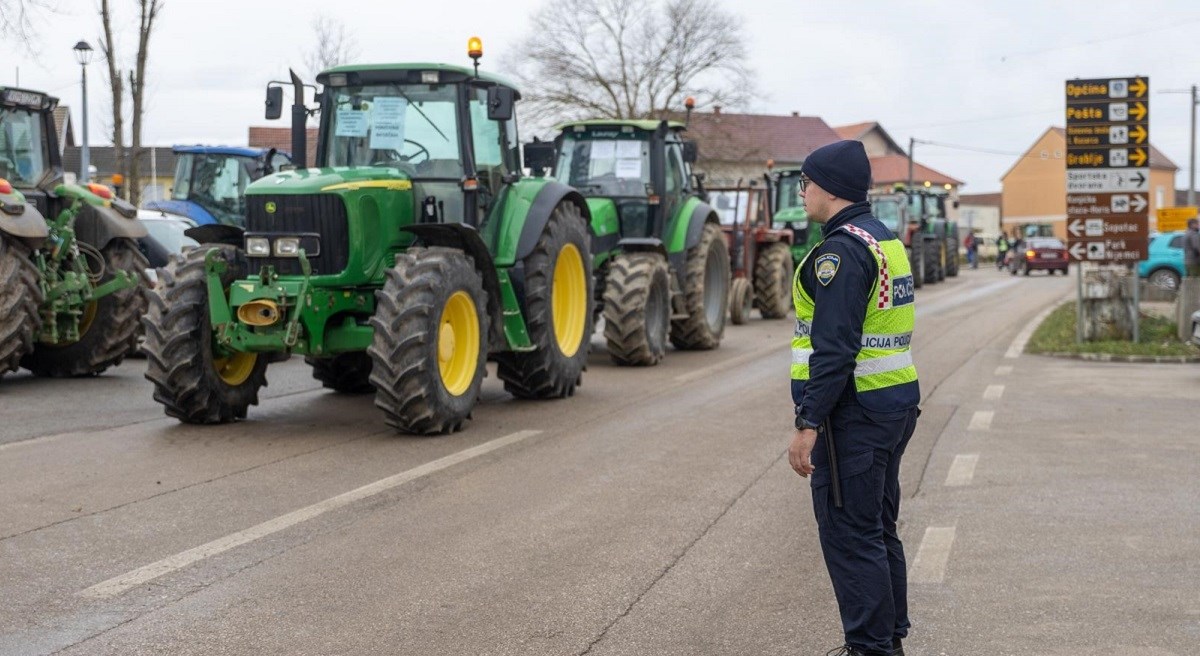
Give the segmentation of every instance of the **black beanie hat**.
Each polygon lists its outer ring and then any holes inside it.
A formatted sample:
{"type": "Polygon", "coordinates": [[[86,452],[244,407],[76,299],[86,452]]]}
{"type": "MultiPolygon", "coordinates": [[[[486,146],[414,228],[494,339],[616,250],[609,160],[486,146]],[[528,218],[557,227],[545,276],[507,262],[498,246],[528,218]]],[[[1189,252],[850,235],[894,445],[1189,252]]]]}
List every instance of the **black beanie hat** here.
{"type": "Polygon", "coordinates": [[[854,140],[843,140],[819,148],[811,153],[802,165],[802,173],[823,189],[840,198],[854,202],[865,201],[871,184],[871,173],[869,161],[862,143],[854,140]]]}

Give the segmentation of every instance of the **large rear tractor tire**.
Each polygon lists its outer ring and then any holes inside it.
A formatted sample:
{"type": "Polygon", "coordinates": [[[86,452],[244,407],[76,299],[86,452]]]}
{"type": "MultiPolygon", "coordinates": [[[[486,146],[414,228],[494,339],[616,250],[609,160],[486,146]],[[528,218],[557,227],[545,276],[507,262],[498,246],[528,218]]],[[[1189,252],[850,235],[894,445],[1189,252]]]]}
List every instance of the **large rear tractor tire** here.
{"type": "Polygon", "coordinates": [[[331,357],[320,358],[308,356],[304,359],[312,368],[313,378],[321,382],[323,387],[345,394],[365,394],[375,391],[369,380],[372,367],[371,357],[365,352],[360,351],[337,354],[331,357]]]}
{"type": "Polygon", "coordinates": [[[729,304],[730,320],[735,325],[743,325],[749,320],[753,307],[754,295],[749,282],[745,277],[733,279],[731,283],[729,304]]]}
{"type": "Polygon", "coordinates": [[[99,374],[111,366],[116,366],[131,352],[135,350],[142,332],[141,319],[147,308],[146,290],[151,286],[146,275],[147,261],[131,239],[113,239],[102,251],[104,270],[97,284],[102,284],[114,279],[116,271],[124,271],[138,281],[138,285],[103,296],[85,307],[80,323],[80,337],[79,341],[57,344],[36,343],[33,351],[24,357],[20,364],[38,376],[55,377],[89,376],[99,374]]]}
{"type": "Polygon", "coordinates": [[[686,261],[684,299],[686,318],[671,320],[670,341],[677,349],[704,350],[717,348],[724,332],[730,285],[730,261],[726,241],[718,225],[708,222],[703,228],[699,243],[688,251],[686,261]]]}
{"type": "Polygon", "coordinates": [[[948,255],[946,275],[949,277],[956,277],[959,275],[960,263],[958,247],[958,243],[956,239],[946,239],[946,246],[948,255]]]}
{"type": "Polygon", "coordinates": [[[387,271],[384,288],[376,292],[377,308],[370,322],[375,334],[367,352],[373,362],[369,381],[376,388],[375,405],[384,411],[386,423],[403,432],[425,435],[446,434],[460,429],[476,405],[485,371],[487,348],[486,296],[481,281],[470,258],[461,251],[443,248],[414,248],[397,256],[395,266],[387,271]]]}
{"type": "Polygon", "coordinates": [[[657,364],[665,355],[670,319],[670,280],[667,262],[660,254],[647,252],[617,254],[611,261],[606,282],[603,314],[605,321],[605,336],[610,357],[617,365],[634,366],[648,366],[657,364]]]}
{"type": "Polygon", "coordinates": [[[586,364],[592,331],[592,297],[594,284],[588,230],[579,208],[569,201],[562,201],[553,212],[532,252],[523,260],[525,276],[525,308],[530,339],[537,349],[532,351],[504,353],[496,357],[498,375],[508,392],[519,398],[528,399],[564,398],[573,395],[586,364]]]}
{"type": "Polygon", "coordinates": [[[769,245],[759,251],[759,256],[755,262],[754,281],[754,300],[764,319],[775,319],[786,318],[792,315],[793,308],[791,287],[794,273],[790,248],[785,242],[778,242],[769,245]]]}
{"type": "Polygon", "coordinates": [[[34,349],[34,337],[42,324],[38,310],[43,298],[39,280],[39,274],[30,257],[31,253],[24,245],[13,238],[0,233],[0,375],[17,369],[23,357],[34,349]]]}
{"type": "Polygon", "coordinates": [[[146,378],[154,384],[154,399],[164,406],[166,414],[188,424],[207,424],[226,423],[245,418],[249,406],[258,404],[258,392],[266,383],[267,355],[241,352],[221,354],[214,343],[210,318],[205,256],[211,249],[218,249],[218,257],[228,265],[221,279],[222,286],[227,290],[233,282],[247,275],[248,266],[244,253],[233,246],[206,244],[188,251],[161,270],[158,284],[149,294],[149,307],[143,322],[145,329],[144,352],[147,358],[146,378]]]}

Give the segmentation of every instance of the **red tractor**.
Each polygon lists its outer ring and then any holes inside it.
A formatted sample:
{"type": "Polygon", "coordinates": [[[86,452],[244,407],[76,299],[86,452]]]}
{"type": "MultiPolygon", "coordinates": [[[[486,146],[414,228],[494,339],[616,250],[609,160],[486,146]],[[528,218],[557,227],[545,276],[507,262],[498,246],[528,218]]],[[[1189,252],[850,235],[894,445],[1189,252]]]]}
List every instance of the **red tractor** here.
{"type": "Polygon", "coordinates": [[[708,189],[710,204],[717,210],[729,248],[732,271],[729,306],[732,324],[739,325],[745,323],[754,307],[758,308],[763,319],[778,319],[790,316],[792,307],[791,284],[794,270],[791,251],[793,232],[787,229],[776,229],[772,223],[769,180],[764,175],[764,181],[751,180],[748,186],[739,181],[734,188],[708,189]]]}

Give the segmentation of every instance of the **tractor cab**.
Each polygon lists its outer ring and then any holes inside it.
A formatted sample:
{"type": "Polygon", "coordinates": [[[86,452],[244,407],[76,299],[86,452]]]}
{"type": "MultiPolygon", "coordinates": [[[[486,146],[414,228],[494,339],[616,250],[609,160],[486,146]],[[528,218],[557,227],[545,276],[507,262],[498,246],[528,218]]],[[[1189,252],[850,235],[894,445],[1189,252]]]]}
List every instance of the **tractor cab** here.
{"type": "Polygon", "coordinates": [[[246,188],[250,183],[290,165],[291,159],[287,154],[271,149],[213,146],[174,146],[176,169],[169,198],[146,203],[145,208],[183,216],[198,225],[217,224],[239,226],[244,225],[246,188]]]}
{"type": "Polygon", "coordinates": [[[560,125],[554,176],[558,181],[576,188],[588,199],[594,213],[610,203],[615,210],[623,239],[661,239],[666,223],[696,191],[691,172],[696,153],[694,143],[683,140],[684,123],[663,121],[620,121],[592,120],[560,125]]]}
{"type": "Polygon", "coordinates": [[[799,167],[772,171],[766,176],[772,189],[771,197],[773,221],[777,227],[791,229],[793,236],[791,244],[793,260],[798,265],[811,248],[820,240],[820,226],[813,226],[808,220],[803,198],[799,196],[799,180],[802,174],[799,167]]]}
{"type": "Polygon", "coordinates": [[[50,214],[48,189],[52,189],[62,179],[62,164],[57,142],[53,116],[58,100],[40,92],[21,89],[0,87],[0,179],[23,194],[27,202],[35,206],[44,216],[50,214]]]}

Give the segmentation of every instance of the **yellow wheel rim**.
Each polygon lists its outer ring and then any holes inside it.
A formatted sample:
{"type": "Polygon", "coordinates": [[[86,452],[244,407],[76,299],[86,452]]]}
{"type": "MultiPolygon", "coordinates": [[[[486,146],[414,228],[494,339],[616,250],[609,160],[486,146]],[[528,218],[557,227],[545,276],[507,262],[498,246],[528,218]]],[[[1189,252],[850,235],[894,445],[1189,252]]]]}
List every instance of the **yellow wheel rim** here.
{"type": "Polygon", "coordinates": [[[587,273],[584,268],[581,253],[574,244],[567,244],[558,254],[553,276],[551,309],[554,331],[559,350],[567,357],[572,357],[577,353],[581,345],[588,312],[587,273]]]}
{"type": "Polygon", "coordinates": [[[232,386],[237,386],[246,382],[252,374],[257,362],[258,355],[254,353],[236,353],[224,358],[217,358],[213,360],[213,366],[220,379],[226,384],[232,386]]]}
{"type": "Polygon", "coordinates": [[[445,389],[453,396],[460,396],[469,390],[474,379],[479,359],[480,339],[479,321],[475,303],[468,293],[460,290],[451,295],[447,301],[440,318],[437,340],[437,357],[440,376],[445,389]]]}

